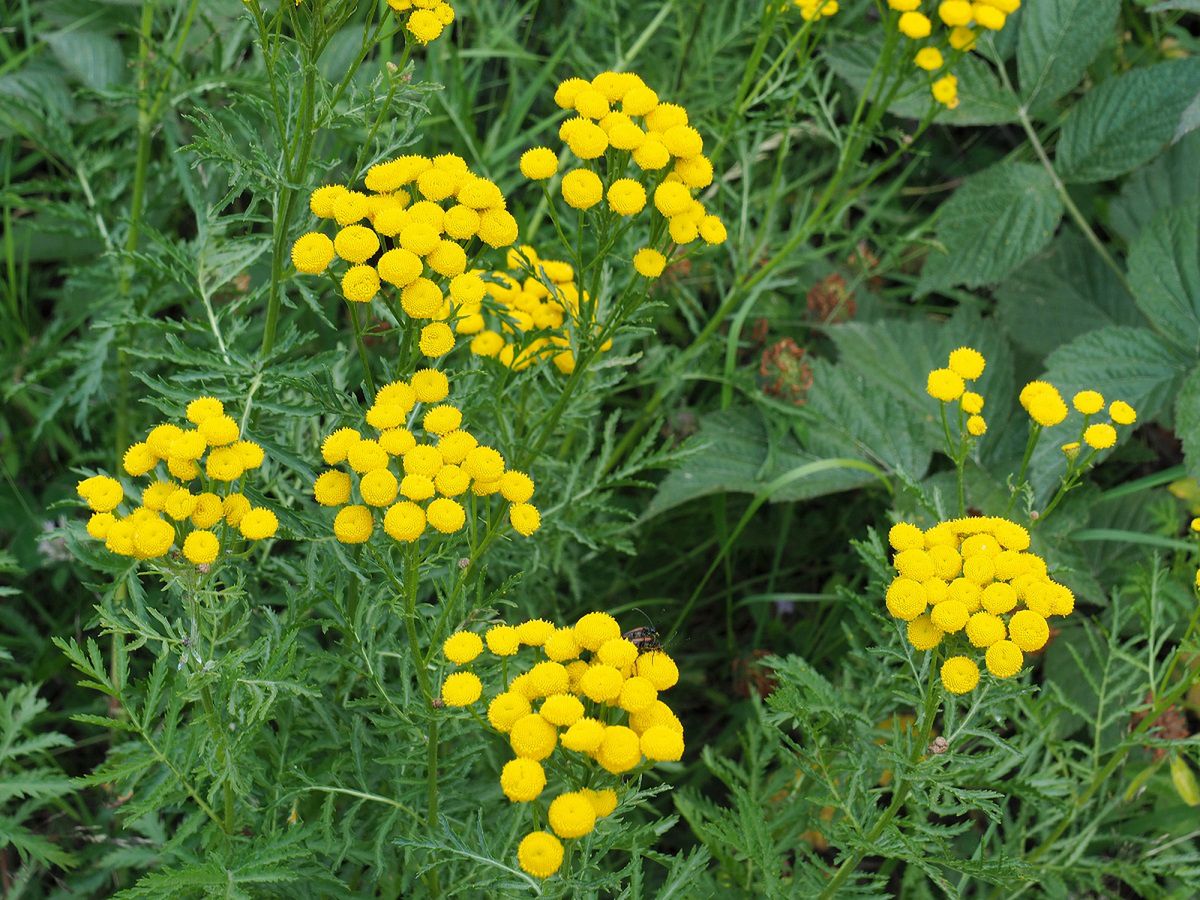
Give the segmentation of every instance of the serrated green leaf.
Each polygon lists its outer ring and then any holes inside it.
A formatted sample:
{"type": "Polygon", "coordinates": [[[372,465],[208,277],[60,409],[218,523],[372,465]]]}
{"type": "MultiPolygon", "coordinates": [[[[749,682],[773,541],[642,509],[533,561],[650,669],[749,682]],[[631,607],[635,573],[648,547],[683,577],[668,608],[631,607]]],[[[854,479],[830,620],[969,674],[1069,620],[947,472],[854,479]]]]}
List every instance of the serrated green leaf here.
{"type": "Polygon", "coordinates": [[[1130,280],[1134,287],[1137,304],[1168,340],[1193,355],[1200,355],[1200,202],[1165,210],[1140,234],[1131,249],[1129,257],[1130,280]]]}
{"type": "Polygon", "coordinates": [[[1022,12],[1017,58],[1020,85],[1024,103],[1031,109],[1043,107],[1062,97],[1079,83],[1092,59],[1112,36],[1113,27],[1120,7],[1119,0],[1041,0],[1026,5],[1022,12]]]}
{"type": "Polygon", "coordinates": [[[1130,296],[1090,244],[1075,231],[1065,229],[1050,246],[1027,264],[1014,271],[997,289],[998,314],[1015,343],[1030,352],[1042,357],[1086,332],[1110,325],[1143,325],[1145,321],[1130,296]]]}
{"type": "Polygon", "coordinates": [[[1185,462],[1192,477],[1200,476],[1200,366],[1191,372],[1184,381],[1177,398],[1175,408],[1175,430],[1183,446],[1185,462]]]}
{"type": "MultiPolygon", "coordinates": [[[[790,435],[770,437],[760,413],[750,408],[733,408],[711,414],[702,420],[699,432],[692,440],[696,450],[664,479],[644,515],[650,518],[695,498],[722,492],[758,494],[783,474],[822,460],[818,456],[805,452],[790,435]]],[[[859,470],[841,469],[827,471],[793,482],[771,497],[772,501],[794,501],[858,487],[872,480],[871,476],[859,470]]]]}
{"type": "Polygon", "coordinates": [[[91,30],[79,29],[48,35],[44,38],[61,66],[73,75],[79,83],[92,90],[106,90],[123,81],[126,70],[125,57],[120,45],[113,37],[91,30]]]}
{"type": "Polygon", "coordinates": [[[1192,134],[1175,144],[1157,160],[1131,174],[1122,186],[1119,196],[1109,205],[1109,223],[1126,241],[1132,243],[1140,232],[1166,208],[1200,201],[1200,134],[1192,134]]]}
{"type": "Polygon", "coordinates": [[[920,416],[894,415],[896,408],[892,400],[849,366],[835,366],[824,360],[817,360],[813,367],[814,387],[810,394],[808,412],[823,419],[813,430],[819,435],[821,452],[833,456],[861,456],[887,470],[901,473],[912,482],[923,477],[930,463],[931,451],[920,416]]]}
{"type": "Polygon", "coordinates": [[[1063,205],[1050,176],[1041,166],[1006,161],[969,178],[941,208],[936,235],[945,252],[932,251],[917,289],[921,294],[955,285],[979,286],[1000,281],[1017,267],[1046,246],[1061,220],[1063,205]]]}
{"type": "Polygon", "coordinates": [[[1139,69],[1108,79],[1091,91],[1067,116],[1056,151],[1056,168],[1063,179],[1072,182],[1091,182],[1109,180],[1137,168],[1159,154],[1175,134],[1183,113],[1200,91],[1200,59],[1170,61],[1139,69]]]}

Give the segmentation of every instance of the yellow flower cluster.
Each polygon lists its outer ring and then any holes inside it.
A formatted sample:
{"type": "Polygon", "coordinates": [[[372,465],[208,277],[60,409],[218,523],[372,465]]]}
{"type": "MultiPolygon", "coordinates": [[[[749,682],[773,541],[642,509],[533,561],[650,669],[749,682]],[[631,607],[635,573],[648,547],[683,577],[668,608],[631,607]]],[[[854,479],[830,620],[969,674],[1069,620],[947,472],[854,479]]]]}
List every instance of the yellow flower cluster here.
{"type": "Polygon", "coordinates": [[[389,6],[404,19],[406,29],[420,44],[427,44],[440,36],[444,28],[455,20],[455,12],[451,4],[442,0],[387,0],[389,6]]]}
{"type": "MultiPolygon", "coordinates": [[[[571,754],[572,764],[558,771],[583,774],[581,787],[558,794],[549,804],[545,818],[551,831],[534,831],[521,841],[517,858],[523,870],[538,878],[548,878],[559,869],[564,855],[560,839],[576,839],[593,831],[597,820],[614,811],[618,797],[613,787],[594,788],[599,784],[618,785],[617,778],[648,762],[679,761],[684,751],[683,724],[659,696],[678,682],[677,664],[655,645],[643,653],[648,644],[632,633],[623,635],[615,617],[595,611],[580,618],[574,626],[557,628],[546,620],[530,620],[516,626],[494,625],[482,636],[464,630],[449,636],[442,647],[446,659],[460,667],[475,660],[485,649],[507,661],[525,647],[540,648],[539,658],[488,702],[487,717],[492,727],[508,737],[514,756],[502,769],[499,784],[511,803],[532,803],[547,787],[545,763],[559,747],[571,754]]],[[[470,706],[482,697],[482,682],[472,671],[458,671],[445,678],[441,696],[447,706],[470,706]]]]}
{"type": "Polygon", "coordinates": [[[540,527],[540,513],[531,503],[535,482],[524,472],[508,470],[502,454],[482,444],[462,426],[462,411],[445,401],[449,393],[449,381],[444,373],[426,368],[415,373],[409,381],[398,381],[382,386],[366,416],[366,423],[378,432],[378,437],[365,437],[353,428],[339,428],[326,437],[320,451],[329,467],[345,465],[350,471],[330,467],[314,481],[314,497],[321,506],[340,507],[332,527],[337,540],[348,545],[366,543],[374,531],[377,513],[382,516],[383,531],[400,543],[415,543],[428,527],[444,535],[460,531],[466,523],[466,509],[459,499],[469,492],[480,499],[499,493],[509,504],[509,522],[520,535],[529,536],[540,527]],[[418,417],[427,442],[419,443],[414,432],[418,417]],[[393,461],[399,462],[399,478],[393,471],[393,461]]]}
{"type": "MultiPolygon", "coordinates": [[[[1092,422],[1092,417],[1104,411],[1105,400],[1102,394],[1094,390],[1086,390],[1075,393],[1071,404],[1084,418],[1078,440],[1066,443],[1061,448],[1068,458],[1073,460],[1084,443],[1094,452],[1110,448],[1117,442],[1118,434],[1115,426],[1130,426],[1137,422],[1136,410],[1125,401],[1114,401],[1108,405],[1108,422],[1092,422]]],[[[1052,427],[1064,421],[1067,417],[1069,410],[1060,392],[1048,382],[1034,380],[1025,385],[1019,396],[1020,403],[1038,427],[1052,427]]]]}
{"type": "Polygon", "coordinates": [[[833,16],[839,11],[839,3],[835,0],[793,0],[793,6],[798,8],[803,19],[807,21],[812,21],[833,16]]]}
{"type": "Polygon", "coordinates": [[[97,474],[78,483],[77,492],[94,512],[86,526],[90,537],[104,541],[107,549],[118,555],[147,559],[165,556],[180,538],[184,558],[196,565],[213,563],[220,553],[220,540],[214,529],[223,521],[249,541],[273,537],[279,524],[274,513],[267,509],[253,506],[241,492],[220,492],[220,483],[230,484],[261,465],[265,456],[259,444],[243,439],[237,422],[226,414],[222,402],[212,397],[200,397],[187,404],[186,416],[193,427],[185,429],[169,422],[151,428],[145,440],[131,445],[123,456],[123,470],[131,477],[152,476],[155,480],[141,491],[140,503],[122,515],[118,510],[126,499],[123,485],[115,478],[97,474]],[[198,478],[204,489],[195,493],[190,489],[198,478]]]}
{"type": "MultiPolygon", "coordinates": [[[[565,262],[540,258],[533,247],[523,246],[508,252],[507,270],[488,273],[485,283],[485,298],[478,303],[458,307],[455,329],[458,333],[472,336],[469,349],[476,355],[495,359],[518,372],[549,358],[564,375],[575,370],[575,357],[564,321],[578,319],[580,298],[573,267],[565,262]]],[[[610,349],[612,341],[607,341],[601,350],[610,349]]]]}
{"type": "Polygon", "coordinates": [[[944,28],[933,38],[934,20],[920,9],[924,5],[929,12],[934,4],[920,0],[888,0],[889,7],[899,13],[895,25],[903,35],[914,41],[923,42],[914,57],[915,64],[923,70],[939,76],[931,83],[931,94],[937,102],[953,110],[959,105],[957,77],[949,73],[945,53],[966,53],[974,49],[978,30],[1000,31],[1006,23],[1007,17],[1021,7],[1021,0],[942,0],[936,4],[936,17],[944,28]]]}
{"type": "MultiPolygon", "coordinates": [[[[1044,559],[1028,550],[1031,539],[1026,528],[1000,517],[971,517],[942,522],[924,531],[910,523],[898,523],[889,530],[888,540],[895,553],[893,563],[897,575],[886,590],[886,607],[891,615],[907,623],[907,638],[916,649],[928,652],[947,638],[955,650],[984,649],[987,670],[998,679],[1015,676],[1023,667],[1023,653],[1041,650],[1049,638],[1048,616],[1066,616],[1074,610],[1074,594],[1066,587],[1049,578],[1044,559]]],[[[958,695],[975,689],[981,673],[975,660],[961,653],[947,658],[940,671],[945,690],[958,695]]]]}
{"type": "MultiPolygon", "coordinates": [[[[658,277],[667,263],[665,252],[672,244],[682,246],[700,239],[709,244],[723,244],[727,236],[724,224],[693,195],[713,182],[713,166],[703,152],[703,137],[689,122],[687,111],[681,106],[664,101],[634,73],[604,72],[592,79],[570,78],[558,85],[554,100],[559,107],[577,114],[561,124],[558,136],[582,166],[567,172],[560,183],[564,201],[575,210],[590,210],[607,200],[607,212],[623,219],[640,215],[650,201],[660,217],[652,220],[648,243],[634,258],[635,269],[646,278],[658,277]]],[[[549,180],[558,170],[558,154],[545,146],[528,150],[520,159],[521,172],[530,180],[549,180]]]]}
{"type": "Polygon", "coordinates": [[[986,361],[982,354],[970,347],[960,347],[949,354],[947,367],[932,370],[927,377],[926,391],[931,396],[945,404],[955,401],[959,402],[961,413],[967,417],[965,425],[967,433],[973,437],[981,437],[987,431],[987,423],[983,416],[984,398],[978,393],[967,390],[966,382],[975,380],[982,376],[986,366],[986,361]]]}
{"type": "Polygon", "coordinates": [[[480,303],[486,288],[478,272],[469,270],[468,250],[475,238],[491,248],[507,248],[518,238],[518,227],[497,184],[471,173],[462,157],[447,154],[435,157],[405,156],[369,168],[365,180],[366,194],[337,185],[320,187],[311,194],[310,208],[317,217],[332,219],[340,228],[333,240],[321,232],[310,232],[297,239],[292,248],[292,262],[301,273],[321,274],[337,256],[349,264],[340,279],[344,298],[363,304],[375,298],[386,283],[396,290],[403,313],[415,320],[437,320],[421,329],[421,350],[428,356],[439,357],[453,348],[453,333],[447,322],[456,307],[480,303]]]}

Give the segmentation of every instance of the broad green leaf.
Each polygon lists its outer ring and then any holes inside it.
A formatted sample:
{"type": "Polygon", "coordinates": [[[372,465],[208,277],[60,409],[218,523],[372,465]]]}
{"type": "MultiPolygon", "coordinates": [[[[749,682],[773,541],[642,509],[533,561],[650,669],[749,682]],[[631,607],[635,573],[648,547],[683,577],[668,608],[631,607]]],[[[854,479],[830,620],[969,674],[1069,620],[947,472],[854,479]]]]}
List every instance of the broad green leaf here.
{"type": "Polygon", "coordinates": [[[1024,6],[1020,26],[1020,40],[1017,53],[1019,80],[1024,103],[1031,109],[1043,107],[1062,97],[1079,83],[1093,58],[1111,37],[1120,5],[1119,0],[1041,0],[1024,6]]]}
{"type": "Polygon", "coordinates": [[[1092,182],[1109,180],[1132,170],[1156,157],[1175,135],[1183,113],[1200,91],[1200,59],[1187,59],[1161,63],[1129,72],[1102,82],[1076,105],[1066,119],[1057,148],[1056,167],[1061,177],[1070,182],[1092,182]]]}
{"type": "Polygon", "coordinates": [[[1194,355],[1200,355],[1200,203],[1195,202],[1184,206],[1164,210],[1139,236],[1131,248],[1129,259],[1130,280],[1133,285],[1139,307],[1170,341],[1194,355]]]}
{"type": "MultiPolygon", "coordinates": [[[[955,64],[955,73],[959,81],[959,106],[953,110],[938,110],[937,121],[941,124],[963,126],[1001,124],[1018,121],[1015,98],[1001,86],[992,68],[978,57],[968,55],[955,64]]],[[[833,71],[850,84],[856,93],[863,92],[881,51],[881,41],[862,41],[855,43],[844,41],[824,50],[825,57],[833,71]]],[[[888,107],[888,113],[912,119],[923,119],[932,108],[928,79],[916,70],[888,107]]]]}
{"type": "Polygon", "coordinates": [[[902,473],[911,482],[923,477],[929,465],[931,452],[921,417],[901,414],[888,396],[847,365],[835,365],[819,359],[813,366],[813,388],[809,396],[809,412],[821,421],[812,429],[814,438],[808,447],[827,457],[861,456],[884,470],[902,473]]]}
{"type": "Polygon", "coordinates": [[[1200,474],[1200,366],[1188,375],[1179,392],[1175,407],[1175,430],[1183,446],[1185,460],[1190,474],[1194,477],[1200,474]]]}
{"type": "Polygon", "coordinates": [[[1195,360],[1171,346],[1149,329],[1112,326],[1089,332],[1055,351],[1047,360],[1047,371],[1044,378],[1060,389],[1067,398],[1076,391],[1086,389],[1099,390],[1109,400],[1125,400],[1137,409],[1141,421],[1150,420],[1170,412],[1173,398],[1195,360]]]}
{"type": "Polygon", "coordinates": [[[1061,219],[1063,206],[1050,176],[1042,167],[1028,163],[1004,162],[970,177],[941,208],[936,237],[946,252],[932,252],[926,263],[918,289],[921,294],[955,285],[979,286],[998,282],[1045,246],[1051,239],[1061,219]]]}
{"type": "MultiPolygon", "coordinates": [[[[781,476],[800,467],[821,461],[821,457],[804,451],[790,435],[770,436],[761,413],[751,408],[733,408],[704,416],[698,433],[692,440],[696,451],[664,479],[645,513],[647,519],[695,498],[722,492],[757,494],[781,476]]],[[[774,501],[795,501],[859,487],[873,480],[872,476],[859,469],[838,469],[823,472],[792,482],[770,497],[774,501]]]]}
{"type": "Polygon", "coordinates": [[[997,290],[998,315],[1016,344],[1040,358],[1082,334],[1109,325],[1141,325],[1146,323],[1131,298],[1091,245],[1074,230],[1064,230],[1045,251],[1012,273],[997,290]]]}
{"type": "Polygon", "coordinates": [[[1119,195],[1109,206],[1109,223],[1126,241],[1132,243],[1140,231],[1166,208],[1200,201],[1200,134],[1192,134],[1179,141],[1152,163],[1131,174],[1124,182],[1119,195]]]}
{"type": "Polygon", "coordinates": [[[120,45],[113,37],[97,32],[80,29],[48,35],[44,38],[60,64],[75,77],[78,82],[89,89],[104,90],[122,82],[126,72],[125,57],[120,45]]]}

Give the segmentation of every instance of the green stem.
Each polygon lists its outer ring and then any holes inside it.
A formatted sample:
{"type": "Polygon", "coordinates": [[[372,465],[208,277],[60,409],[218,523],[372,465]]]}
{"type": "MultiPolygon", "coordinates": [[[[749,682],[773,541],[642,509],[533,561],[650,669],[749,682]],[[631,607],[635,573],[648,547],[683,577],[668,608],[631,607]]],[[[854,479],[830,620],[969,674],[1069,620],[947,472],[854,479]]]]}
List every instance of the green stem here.
{"type": "MultiPolygon", "coordinates": [[[[915,766],[927,751],[934,721],[938,711],[938,693],[936,683],[939,653],[935,650],[931,655],[920,736],[910,752],[909,767],[915,766]]],[[[892,821],[910,792],[914,780],[910,773],[906,773],[895,789],[890,804],[861,842],[867,846],[873,845],[892,821]]],[[[844,861],[820,895],[820,900],[836,896],[839,889],[857,868],[865,854],[859,850],[844,861]]]]}
{"type": "MultiPolygon", "coordinates": [[[[1045,840],[1025,858],[1027,862],[1033,862],[1045,854],[1073,824],[1082,810],[1096,793],[1107,784],[1116,770],[1132,750],[1139,745],[1138,739],[1149,729],[1158,724],[1159,717],[1189,689],[1195,680],[1195,676],[1182,678],[1171,691],[1162,690],[1170,681],[1180,657],[1178,648],[1159,683],[1158,700],[1140,722],[1130,733],[1121,747],[1114,751],[1105,766],[1097,772],[1088,786],[1073,802],[1069,811],[1045,840]]],[[[1179,646],[1186,644],[1194,633],[1200,618],[1200,603],[1194,610],[1188,627],[1180,641],[1179,646]]]]}
{"type": "Polygon", "coordinates": [[[1008,515],[1023,484],[1030,461],[1042,430],[1042,425],[1032,421],[1023,457],[1006,506],[1003,515],[1008,515]]]}
{"type": "Polygon", "coordinates": [[[376,388],[370,366],[369,358],[364,343],[361,327],[355,302],[348,300],[346,301],[349,311],[356,345],[364,375],[364,380],[368,389],[368,399],[373,403],[376,392],[376,388]]]}
{"type": "MultiPolygon", "coordinates": [[[[1000,63],[996,67],[1005,88],[1013,97],[1020,123],[1041,165],[1049,177],[1065,209],[1107,266],[1130,296],[1137,296],[1125,272],[1114,259],[1071,197],[1064,183],[1057,173],[1032,123],[1029,112],[1012,83],[1004,64],[1000,63]]],[[[1000,59],[989,34],[988,39],[994,58],[1000,59]]]]}

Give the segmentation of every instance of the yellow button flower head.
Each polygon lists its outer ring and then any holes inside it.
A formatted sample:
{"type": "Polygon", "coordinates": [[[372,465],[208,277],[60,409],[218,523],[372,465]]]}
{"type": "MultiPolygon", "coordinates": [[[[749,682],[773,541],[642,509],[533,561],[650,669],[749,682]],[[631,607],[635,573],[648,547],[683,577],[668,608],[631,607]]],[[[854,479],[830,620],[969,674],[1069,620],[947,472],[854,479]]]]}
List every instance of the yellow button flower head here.
{"type": "Polygon", "coordinates": [[[945,661],[941,668],[941,681],[946,690],[954,694],[965,694],[974,689],[978,684],[980,674],[977,664],[969,658],[962,656],[956,656],[945,661]]]}
{"type": "Polygon", "coordinates": [[[933,624],[929,615],[921,615],[908,622],[906,632],[909,642],[918,650],[931,650],[939,644],[944,634],[942,630],[933,624]]]}
{"type": "Polygon", "coordinates": [[[670,727],[663,725],[654,725],[643,732],[640,737],[640,744],[643,755],[648,759],[654,761],[677,761],[681,759],[684,751],[684,743],[682,734],[670,727]]]}
{"type": "Polygon", "coordinates": [[[1104,407],[1105,402],[1103,396],[1099,392],[1091,390],[1076,392],[1072,400],[1072,404],[1076,410],[1085,415],[1093,415],[1101,411],[1104,407]]]}
{"type": "Polygon", "coordinates": [[[536,831],[523,838],[518,848],[518,860],[522,870],[539,879],[545,879],[557,872],[562,863],[564,852],[562,845],[553,835],[543,831],[536,831]]]}
{"type": "Polygon", "coordinates": [[[964,346],[952,351],[949,356],[949,368],[964,379],[969,380],[977,379],[983,374],[986,364],[985,357],[975,349],[964,346]]]}
{"type": "Polygon", "coordinates": [[[595,828],[596,815],[594,807],[588,798],[576,791],[557,796],[550,804],[548,812],[548,820],[554,833],[561,838],[579,838],[591,832],[595,828]]]}
{"type": "Polygon", "coordinates": [[[1111,424],[1104,423],[1097,423],[1087,427],[1084,432],[1084,442],[1094,449],[1108,449],[1115,445],[1117,438],[1117,433],[1111,424]]]}
{"type": "Polygon", "coordinates": [[[607,727],[597,719],[589,718],[582,718],[573,724],[563,733],[561,740],[564,747],[577,752],[588,753],[593,753],[600,747],[607,727]]]}
{"type": "Polygon", "coordinates": [[[941,68],[944,64],[944,58],[941,52],[935,47],[924,47],[918,51],[914,59],[915,65],[924,70],[929,71],[935,71],[941,68]]]}
{"type": "Polygon", "coordinates": [[[606,728],[603,739],[596,753],[597,760],[604,769],[613,774],[620,774],[634,768],[641,762],[642,754],[639,735],[630,728],[618,725],[606,728]]]}
{"type": "Polygon", "coordinates": [[[1047,382],[1034,381],[1027,384],[1020,393],[1019,401],[1036,423],[1044,427],[1051,427],[1060,423],[1067,417],[1068,409],[1059,391],[1047,382]]]}
{"type": "Polygon", "coordinates": [[[1123,401],[1114,401],[1109,408],[1109,414],[1113,423],[1124,426],[1131,425],[1135,423],[1137,419],[1137,414],[1133,407],[1123,401]]]}
{"type": "Polygon", "coordinates": [[[675,686],[679,678],[679,670],[673,659],[667,653],[657,650],[641,654],[637,659],[635,666],[635,674],[647,678],[658,691],[665,691],[675,686]]]}
{"type": "Polygon", "coordinates": [[[942,368],[933,370],[929,373],[926,388],[927,393],[934,398],[944,403],[958,399],[965,390],[965,385],[961,376],[949,369],[942,368]]]}
{"type": "Polygon", "coordinates": [[[519,633],[515,627],[501,624],[493,626],[485,633],[485,641],[489,651],[498,656],[506,657],[514,655],[518,651],[520,644],[519,633]]]}
{"type": "Polygon", "coordinates": [[[547,180],[557,173],[558,166],[558,159],[556,154],[547,147],[539,147],[528,150],[522,154],[520,161],[520,170],[525,177],[533,181],[547,180]]]}
{"type": "Polygon", "coordinates": [[[555,628],[553,624],[543,619],[531,619],[516,626],[520,642],[529,646],[541,646],[547,638],[554,632],[555,628]]]}
{"type": "Polygon", "coordinates": [[[540,761],[550,756],[557,744],[557,731],[552,725],[535,712],[523,717],[514,723],[510,732],[510,743],[514,752],[518,757],[540,761]]]}
{"type": "Polygon", "coordinates": [[[1019,672],[1023,665],[1023,655],[1019,647],[1014,643],[1008,640],[1001,640],[988,647],[986,654],[986,664],[990,673],[999,678],[1006,678],[1011,677],[1019,672]]]}
{"type": "Polygon", "coordinates": [[[443,643],[443,653],[447,659],[456,664],[464,664],[474,660],[483,650],[483,640],[474,632],[459,631],[449,636],[443,643]]]}
{"type": "Polygon", "coordinates": [[[946,74],[932,83],[931,94],[936,101],[949,109],[955,109],[959,105],[957,77],[951,74],[946,74]]]}
{"type": "Polygon", "coordinates": [[[914,40],[928,37],[931,32],[932,24],[928,17],[916,12],[906,12],[900,16],[898,28],[906,36],[914,40]]]}
{"type": "Polygon", "coordinates": [[[512,802],[530,802],[539,796],[546,785],[545,771],[539,762],[530,759],[516,758],[506,763],[502,769],[500,783],[505,796],[512,802]]]}
{"type": "Polygon", "coordinates": [[[599,649],[601,645],[610,640],[620,638],[621,634],[620,627],[615,618],[606,613],[598,612],[593,612],[585,615],[578,620],[574,628],[576,642],[586,650],[595,651],[599,649]]]}
{"type": "Polygon", "coordinates": [[[487,715],[490,724],[499,732],[508,733],[515,723],[531,713],[531,705],[529,699],[519,693],[508,691],[498,695],[489,703],[487,715]]]}
{"type": "Polygon", "coordinates": [[[480,698],[482,691],[482,684],[478,676],[471,672],[457,672],[447,676],[443,684],[441,694],[443,700],[447,706],[458,707],[469,706],[480,698]]]}

